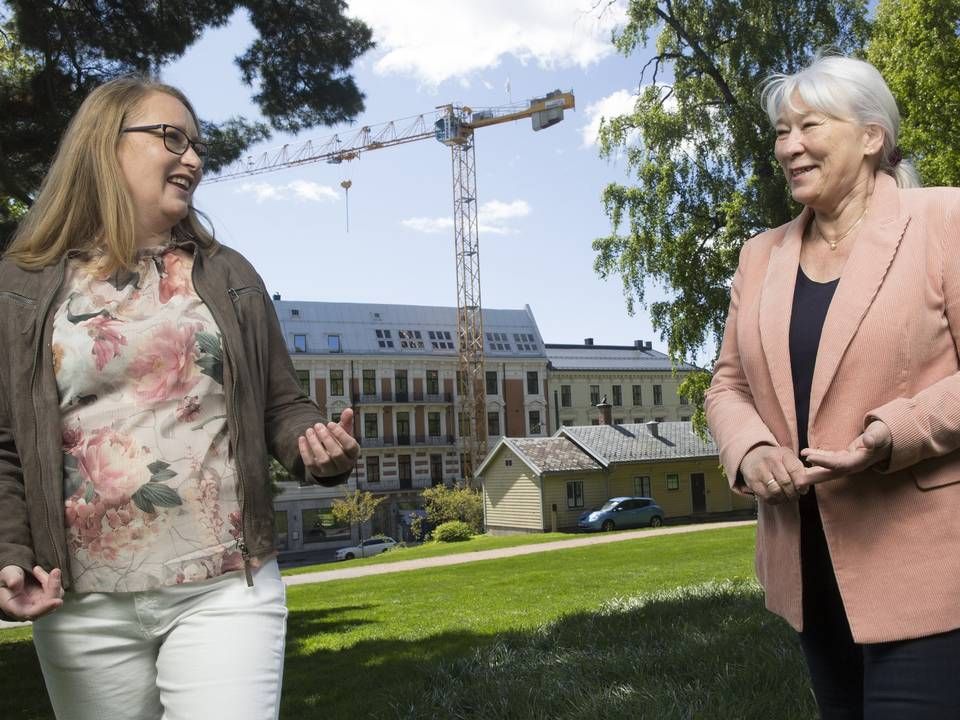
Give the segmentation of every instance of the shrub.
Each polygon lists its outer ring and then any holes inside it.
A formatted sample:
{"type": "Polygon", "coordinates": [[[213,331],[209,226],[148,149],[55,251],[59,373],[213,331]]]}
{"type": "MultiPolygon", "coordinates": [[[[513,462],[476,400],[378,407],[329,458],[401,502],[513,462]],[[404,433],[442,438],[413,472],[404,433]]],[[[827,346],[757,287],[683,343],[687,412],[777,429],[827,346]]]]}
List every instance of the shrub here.
{"type": "Polygon", "coordinates": [[[481,493],[464,486],[450,488],[440,485],[423,490],[423,496],[428,522],[437,526],[450,521],[459,520],[469,525],[474,534],[482,534],[484,530],[483,525],[483,511],[481,493]]]}
{"type": "Polygon", "coordinates": [[[471,528],[467,523],[457,520],[453,520],[441,524],[434,529],[432,535],[433,540],[440,542],[450,542],[463,541],[467,540],[475,534],[471,528]]]}

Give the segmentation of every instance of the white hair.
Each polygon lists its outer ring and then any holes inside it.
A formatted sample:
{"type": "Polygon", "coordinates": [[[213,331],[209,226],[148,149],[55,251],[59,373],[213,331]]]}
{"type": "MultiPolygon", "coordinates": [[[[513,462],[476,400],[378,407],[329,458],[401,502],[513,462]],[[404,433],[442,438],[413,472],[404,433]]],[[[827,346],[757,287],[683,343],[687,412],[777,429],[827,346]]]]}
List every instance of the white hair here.
{"type": "Polygon", "coordinates": [[[869,62],[843,56],[818,54],[808,66],[793,74],[776,73],[769,75],[762,86],[761,101],[772,123],[776,123],[785,106],[796,111],[792,98],[797,95],[808,107],[830,116],[855,122],[863,126],[876,125],[882,129],[884,138],[877,169],[893,176],[899,187],[919,187],[921,183],[912,163],[904,158],[897,162],[897,143],[900,121],[900,114],[895,100],[880,72],[869,62]]]}

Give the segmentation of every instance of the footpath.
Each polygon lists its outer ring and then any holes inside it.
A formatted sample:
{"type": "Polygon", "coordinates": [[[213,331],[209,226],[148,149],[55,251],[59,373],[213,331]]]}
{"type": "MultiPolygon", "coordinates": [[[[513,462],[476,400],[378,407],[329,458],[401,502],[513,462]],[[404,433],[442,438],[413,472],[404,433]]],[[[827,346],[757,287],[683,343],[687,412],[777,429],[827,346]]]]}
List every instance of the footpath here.
{"type": "MultiPolygon", "coordinates": [[[[283,581],[288,586],[324,582],[453,565],[567,549],[571,548],[619,542],[659,536],[684,534],[719,529],[755,525],[756,520],[746,520],[665,527],[589,535],[579,535],[568,540],[560,540],[537,544],[481,551],[467,552],[443,556],[385,563],[363,565],[284,576],[283,581]]],[[[16,623],[0,622],[0,629],[23,626],[30,623],[16,623]]]]}

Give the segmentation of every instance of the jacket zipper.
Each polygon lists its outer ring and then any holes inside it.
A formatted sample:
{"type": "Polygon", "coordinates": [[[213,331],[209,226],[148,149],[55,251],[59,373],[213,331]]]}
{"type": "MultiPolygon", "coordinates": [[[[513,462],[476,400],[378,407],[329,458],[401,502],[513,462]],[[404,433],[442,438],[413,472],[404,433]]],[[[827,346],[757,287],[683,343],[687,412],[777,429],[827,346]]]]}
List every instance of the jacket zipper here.
{"type": "Polygon", "coordinates": [[[50,510],[47,493],[43,485],[43,479],[45,475],[43,463],[43,455],[40,451],[39,436],[39,424],[40,414],[36,391],[40,370],[40,362],[45,334],[44,330],[48,313],[53,300],[61,286],[65,275],[65,261],[61,260],[58,266],[58,276],[54,287],[44,300],[41,311],[37,316],[37,327],[38,339],[36,344],[31,385],[31,394],[34,411],[34,447],[37,457],[42,489],[40,494],[43,502],[44,525],[50,539],[58,565],[64,575],[68,575],[67,569],[51,527],[49,515],[50,510]]]}
{"type": "MultiPolygon", "coordinates": [[[[250,587],[254,586],[249,551],[245,541],[246,513],[246,496],[242,465],[239,461],[239,456],[235,452],[237,478],[239,486],[238,498],[240,505],[240,534],[237,540],[237,546],[241,553],[243,560],[246,583],[250,587]]],[[[196,275],[198,262],[202,262],[201,251],[195,245],[194,250],[194,260],[191,270],[191,279],[196,293],[208,308],[220,328],[224,328],[223,317],[217,317],[219,310],[204,297],[196,281],[196,275]]],[[[234,432],[239,426],[239,419],[236,413],[238,388],[236,375],[232,366],[230,368],[231,386],[231,394],[227,397],[230,418],[232,416],[234,432]]],[[[225,334],[222,349],[224,363],[229,365],[229,357],[225,334]]],[[[228,294],[234,299],[240,295],[234,288],[228,288],[228,294]]],[[[236,443],[237,439],[235,434],[231,433],[231,442],[236,443]]]]}

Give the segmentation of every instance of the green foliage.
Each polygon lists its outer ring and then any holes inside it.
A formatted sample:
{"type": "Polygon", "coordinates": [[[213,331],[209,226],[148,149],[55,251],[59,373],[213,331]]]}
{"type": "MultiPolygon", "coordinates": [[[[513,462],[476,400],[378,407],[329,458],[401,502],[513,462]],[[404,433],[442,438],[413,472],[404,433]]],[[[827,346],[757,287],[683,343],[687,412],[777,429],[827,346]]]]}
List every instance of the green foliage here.
{"type": "Polygon", "coordinates": [[[245,8],[260,36],[236,61],[244,82],[257,90],[253,97],[270,126],[236,117],[220,122],[202,121],[202,131],[213,141],[205,169],[211,172],[240,157],[246,147],[269,136],[270,128],[289,131],[352,119],[363,109],[363,95],[348,72],[353,61],[373,46],[371,30],[360,21],[346,16],[345,0],[172,0],[146,3],[133,0],[92,0],[85,2],[50,0],[9,0],[0,6],[0,163],[0,249],[5,244],[25,206],[29,206],[70,118],[91,89],[112,78],[131,73],[157,75],[163,66],[179,58],[208,29],[225,25],[235,10],[245,8]]]}
{"type": "MultiPolygon", "coordinates": [[[[729,301],[729,286],[743,241],[765,229],[783,224],[796,212],[773,156],[773,132],[758,100],[758,87],[769,72],[799,70],[819,47],[831,45],[845,52],[859,51],[867,34],[863,0],[800,0],[792,4],[763,0],[693,0],[684,3],[635,0],[628,5],[629,21],[614,41],[625,56],[643,47],[652,32],[657,31],[654,55],[640,68],[636,101],[633,113],[603,120],[600,136],[601,154],[607,158],[623,157],[636,179],[635,186],[613,183],[605,188],[601,198],[612,226],[610,235],[594,241],[596,272],[603,278],[620,275],[629,313],[637,303],[649,309],[653,325],[667,341],[674,362],[691,359],[712,337],[719,345],[729,301]],[[647,304],[645,290],[656,284],[668,291],[668,299],[647,304]]],[[[696,375],[684,382],[684,392],[692,401],[702,397],[704,378],[696,375]]]]}
{"type": "Polygon", "coordinates": [[[378,506],[386,499],[382,497],[376,498],[372,493],[356,489],[352,491],[346,491],[345,496],[334,500],[331,507],[332,517],[337,524],[356,525],[360,527],[362,540],[362,530],[363,524],[369,521],[374,515],[378,506]]]}
{"type": "Polygon", "coordinates": [[[473,529],[466,523],[459,520],[452,520],[438,525],[431,534],[432,539],[437,542],[456,542],[468,540],[474,535],[473,529]]]}
{"type": "MultiPolygon", "coordinates": [[[[457,520],[466,523],[475,535],[484,533],[482,499],[480,491],[464,486],[447,487],[443,485],[438,485],[424,490],[422,494],[427,514],[427,520],[435,526],[451,521],[457,520]]],[[[411,526],[415,536],[420,537],[420,525],[419,518],[415,518],[411,526]]]]}
{"type": "Polygon", "coordinates": [[[960,186],[960,26],[960,0],[880,0],[866,57],[880,70],[898,101],[903,117],[899,142],[906,156],[914,161],[924,185],[960,186]]]}

